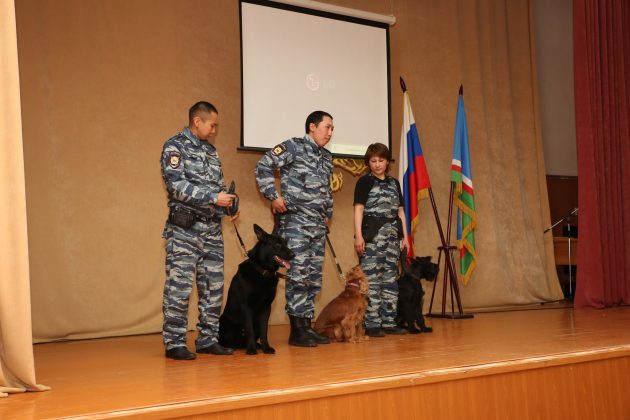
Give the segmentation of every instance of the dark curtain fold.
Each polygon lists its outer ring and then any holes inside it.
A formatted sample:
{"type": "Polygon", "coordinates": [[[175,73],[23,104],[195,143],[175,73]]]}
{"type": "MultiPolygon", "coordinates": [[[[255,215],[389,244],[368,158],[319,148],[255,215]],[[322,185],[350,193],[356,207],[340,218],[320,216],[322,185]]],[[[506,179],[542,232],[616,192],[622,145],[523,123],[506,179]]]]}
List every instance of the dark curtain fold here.
{"type": "Polygon", "coordinates": [[[630,303],[630,170],[628,166],[630,155],[630,3],[626,0],[574,0],[574,58],[576,125],[579,181],[579,233],[578,253],[580,259],[575,301],[575,307],[604,307],[630,303]]]}

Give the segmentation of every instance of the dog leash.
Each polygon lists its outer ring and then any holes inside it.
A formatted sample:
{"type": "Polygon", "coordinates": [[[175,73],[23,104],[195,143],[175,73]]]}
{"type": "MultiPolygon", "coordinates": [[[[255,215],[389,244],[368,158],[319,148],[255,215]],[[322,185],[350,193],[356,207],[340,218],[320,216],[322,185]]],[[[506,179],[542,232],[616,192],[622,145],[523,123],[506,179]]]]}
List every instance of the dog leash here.
{"type": "Polygon", "coordinates": [[[249,256],[248,255],[246,248],[237,228],[235,221],[232,221],[237,237],[240,243],[241,248],[243,252],[243,256],[245,257],[249,256]]]}
{"type": "Polygon", "coordinates": [[[403,275],[406,271],[406,267],[409,263],[410,259],[408,256],[408,251],[407,247],[404,247],[401,251],[400,255],[399,256],[399,264],[397,264],[397,277],[399,277],[403,275]]]}
{"type": "MultiPolygon", "coordinates": [[[[231,181],[230,185],[227,191],[228,194],[232,194],[236,195],[235,199],[231,205],[225,208],[225,211],[228,216],[232,216],[237,213],[239,205],[239,198],[235,190],[235,182],[231,181]]],[[[235,221],[232,221],[233,226],[240,244],[244,257],[248,257],[248,254],[241,236],[237,228],[235,221]]]]}
{"type": "Polygon", "coordinates": [[[326,240],[329,246],[332,255],[335,262],[338,273],[340,278],[343,282],[346,285],[347,281],[343,272],[337,259],[337,257],[332,244],[329,237],[329,229],[327,225],[326,227],[326,240]]]}

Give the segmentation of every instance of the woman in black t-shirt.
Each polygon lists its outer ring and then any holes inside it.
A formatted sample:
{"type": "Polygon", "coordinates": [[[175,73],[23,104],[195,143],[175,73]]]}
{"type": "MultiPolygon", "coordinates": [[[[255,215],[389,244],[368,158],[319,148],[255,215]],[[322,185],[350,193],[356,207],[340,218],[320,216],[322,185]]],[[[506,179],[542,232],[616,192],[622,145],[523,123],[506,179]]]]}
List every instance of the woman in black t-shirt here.
{"type": "Polygon", "coordinates": [[[397,326],[395,322],[398,290],[396,279],[397,275],[397,266],[401,250],[409,245],[405,228],[405,216],[401,191],[399,181],[388,175],[390,159],[389,149],[384,144],[374,143],[368,147],[364,159],[370,171],[359,179],[355,188],[354,201],[354,217],[355,249],[359,257],[362,268],[369,280],[369,300],[365,318],[366,335],[374,337],[382,337],[386,334],[405,334],[406,330],[397,326]]]}

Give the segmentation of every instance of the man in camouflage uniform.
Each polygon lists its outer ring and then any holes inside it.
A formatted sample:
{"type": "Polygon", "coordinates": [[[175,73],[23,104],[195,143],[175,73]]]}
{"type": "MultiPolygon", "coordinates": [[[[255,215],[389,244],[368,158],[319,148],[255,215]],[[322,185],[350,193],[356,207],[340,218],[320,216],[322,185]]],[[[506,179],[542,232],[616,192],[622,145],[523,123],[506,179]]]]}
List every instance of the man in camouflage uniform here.
{"type": "MultiPolygon", "coordinates": [[[[193,360],[197,355],[187,350],[186,341],[188,304],[194,278],[197,284],[199,317],[197,327],[196,352],[223,355],[232,354],[232,349],[222,347],[218,342],[218,325],[223,293],[223,242],[220,218],[225,215],[225,208],[232,204],[235,195],[226,193],[225,182],[217,150],[208,141],[216,136],[218,125],[218,110],[209,102],[198,102],[189,109],[189,125],[165,142],[161,158],[162,174],[168,194],[169,217],[164,228],[163,236],[166,240],[166,279],[163,298],[163,336],[166,357],[178,360],[193,360]]],[[[239,216],[237,211],[230,219],[234,220],[239,216]]]]}
{"type": "Polygon", "coordinates": [[[306,135],[302,138],[294,138],[287,140],[271,149],[258,162],[255,173],[257,183],[262,194],[271,201],[272,211],[279,216],[278,233],[286,239],[289,247],[296,255],[287,274],[286,287],[286,311],[290,318],[291,328],[289,345],[312,347],[330,342],[328,337],[319,334],[311,328],[311,321],[314,316],[314,299],[321,289],[325,245],[326,223],[332,215],[333,206],[330,182],[333,167],[331,153],[323,147],[330,141],[334,128],[331,114],[321,111],[315,111],[308,116],[305,125],[306,135]],[[280,169],[281,187],[281,195],[275,190],[274,169],[280,169]]]}

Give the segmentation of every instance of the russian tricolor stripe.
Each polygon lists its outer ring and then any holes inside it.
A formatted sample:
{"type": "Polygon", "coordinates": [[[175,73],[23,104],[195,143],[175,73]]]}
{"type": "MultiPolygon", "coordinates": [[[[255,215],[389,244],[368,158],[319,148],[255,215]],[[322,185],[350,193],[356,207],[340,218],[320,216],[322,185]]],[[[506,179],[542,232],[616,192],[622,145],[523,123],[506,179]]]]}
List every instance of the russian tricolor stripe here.
{"type": "Polygon", "coordinates": [[[419,221],[419,213],[418,202],[420,199],[428,197],[428,190],[430,187],[430,182],[423,154],[417,129],[411,108],[408,92],[404,91],[404,101],[403,124],[401,132],[399,178],[401,185],[404,203],[404,207],[407,224],[406,228],[408,235],[408,240],[410,247],[408,255],[413,256],[413,233],[419,221]]]}

